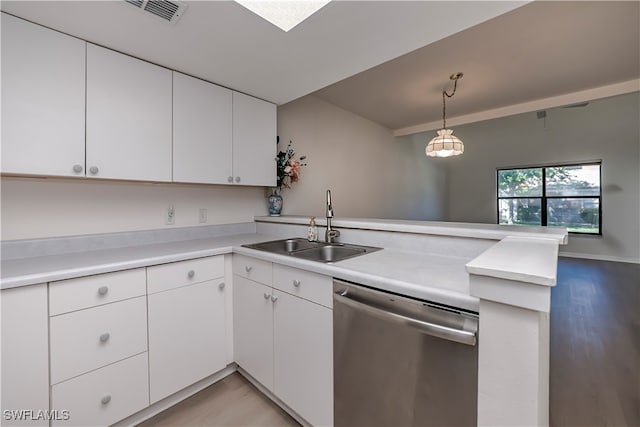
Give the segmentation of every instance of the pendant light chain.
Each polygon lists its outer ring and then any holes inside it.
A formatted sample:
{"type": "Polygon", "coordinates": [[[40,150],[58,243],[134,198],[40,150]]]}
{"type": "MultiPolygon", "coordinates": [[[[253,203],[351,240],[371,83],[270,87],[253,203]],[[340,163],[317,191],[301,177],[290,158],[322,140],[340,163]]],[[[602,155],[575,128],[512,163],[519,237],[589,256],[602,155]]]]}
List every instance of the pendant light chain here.
{"type": "Polygon", "coordinates": [[[449,98],[453,97],[456,91],[457,87],[457,82],[459,78],[458,76],[457,78],[453,79],[454,81],[454,86],[453,90],[451,94],[447,93],[444,89],[442,95],[443,103],[443,128],[446,129],[446,108],[445,95],[449,98]]]}

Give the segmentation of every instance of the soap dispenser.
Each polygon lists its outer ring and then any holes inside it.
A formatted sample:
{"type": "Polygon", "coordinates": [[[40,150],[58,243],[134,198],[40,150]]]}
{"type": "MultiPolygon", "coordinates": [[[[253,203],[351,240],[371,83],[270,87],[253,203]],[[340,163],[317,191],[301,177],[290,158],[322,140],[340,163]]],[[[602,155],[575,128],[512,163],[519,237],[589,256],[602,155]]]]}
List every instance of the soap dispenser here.
{"type": "Polygon", "coordinates": [[[310,222],[308,228],[308,241],[312,242],[317,241],[318,236],[318,232],[315,221],[315,217],[311,217],[310,222]]]}

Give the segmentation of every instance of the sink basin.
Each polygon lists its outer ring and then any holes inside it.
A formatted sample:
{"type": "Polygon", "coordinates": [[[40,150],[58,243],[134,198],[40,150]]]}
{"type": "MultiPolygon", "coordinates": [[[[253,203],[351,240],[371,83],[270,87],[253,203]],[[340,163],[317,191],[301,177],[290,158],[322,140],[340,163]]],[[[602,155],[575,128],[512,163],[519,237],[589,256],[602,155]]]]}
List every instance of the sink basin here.
{"type": "Polygon", "coordinates": [[[338,243],[312,242],[302,238],[291,238],[252,244],[242,245],[245,247],[280,254],[292,256],[298,258],[316,261],[326,263],[332,263],[336,262],[375,251],[380,250],[381,248],[365,246],[338,243]]]}
{"type": "Polygon", "coordinates": [[[343,245],[329,244],[324,246],[299,251],[291,254],[294,257],[329,263],[340,261],[349,258],[367,253],[367,249],[359,247],[343,245]]]}
{"type": "Polygon", "coordinates": [[[254,249],[270,252],[284,254],[290,253],[295,251],[316,248],[325,244],[322,242],[311,242],[302,238],[291,238],[281,240],[271,241],[253,244],[243,245],[243,246],[254,249]]]}

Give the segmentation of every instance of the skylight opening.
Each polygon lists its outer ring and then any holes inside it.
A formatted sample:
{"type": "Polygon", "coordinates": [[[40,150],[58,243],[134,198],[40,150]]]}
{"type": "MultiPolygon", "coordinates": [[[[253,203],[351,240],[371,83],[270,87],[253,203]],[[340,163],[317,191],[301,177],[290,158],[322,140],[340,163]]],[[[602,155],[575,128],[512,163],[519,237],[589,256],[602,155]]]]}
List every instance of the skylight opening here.
{"type": "Polygon", "coordinates": [[[332,0],[234,0],[239,4],[286,32],[289,31],[315,13],[332,0]]]}

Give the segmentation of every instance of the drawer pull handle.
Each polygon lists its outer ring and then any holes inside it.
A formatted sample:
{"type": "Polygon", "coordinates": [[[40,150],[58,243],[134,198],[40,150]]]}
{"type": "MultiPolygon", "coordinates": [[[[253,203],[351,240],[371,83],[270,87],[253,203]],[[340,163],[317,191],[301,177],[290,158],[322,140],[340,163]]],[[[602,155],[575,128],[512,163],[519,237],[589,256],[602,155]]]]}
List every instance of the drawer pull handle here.
{"type": "Polygon", "coordinates": [[[299,287],[301,283],[300,280],[296,280],[298,279],[294,280],[293,279],[293,284],[295,287],[299,287]]]}
{"type": "Polygon", "coordinates": [[[223,290],[225,287],[225,283],[223,282],[221,282],[218,286],[220,290],[223,290]]]}
{"type": "Polygon", "coordinates": [[[252,269],[252,267],[250,266],[245,266],[245,270],[248,274],[252,269]]]}
{"type": "Polygon", "coordinates": [[[271,296],[267,293],[264,293],[264,297],[267,301],[270,297],[271,296]]]}
{"type": "Polygon", "coordinates": [[[190,270],[188,273],[188,277],[191,278],[193,278],[195,274],[195,271],[194,270],[190,270]]]}
{"type": "Polygon", "coordinates": [[[107,286],[101,286],[98,290],[98,294],[101,296],[103,296],[107,294],[109,289],[107,286]]]}
{"type": "Polygon", "coordinates": [[[110,338],[110,334],[108,333],[102,333],[104,334],[100,335],[100,341],[104,343],[107,342],[110,338]]]}
{"type": "Polygon", "coordinates": [[[111,395],[107,395],[103,397],[102,396],[101,403],[104,405],[108,404],[111,400],[111,395]]]}
{"type": "Polygon", "coordinates": [[[271,295],[271,301],[275,303],[277,301],[278,297],[274,295],[271,295]]]}

